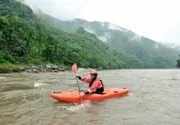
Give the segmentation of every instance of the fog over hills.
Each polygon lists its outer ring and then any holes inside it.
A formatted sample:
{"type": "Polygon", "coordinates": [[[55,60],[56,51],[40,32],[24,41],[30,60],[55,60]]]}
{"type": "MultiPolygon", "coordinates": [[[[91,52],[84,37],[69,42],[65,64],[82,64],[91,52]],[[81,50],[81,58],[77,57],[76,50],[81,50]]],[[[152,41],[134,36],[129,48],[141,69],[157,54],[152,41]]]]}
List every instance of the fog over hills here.
{"type": "Polygon", "coordinates": [[[167,1],[161,0],[138,0],[134,1],[128,0],[124,1],[124,0],[94,0],[89,1],[89,0],[51,0],[52,1],[46,0],[20,0],[27,4],[33,8],[37,9],[38,7],[42,12],[57,18],[61,20],[71,20],[76,18],[80,18],[89,21],[110,22],[119,26],[123,27],[132,31],[136,33],[140,36],[143,36],[158,42],[161,42],[169,44],[180,45],[180,34],[179,36],[180,28],[180,20],[179,13],[180,9],[178,5],[179,5],[179,0],[165,0],[167,1]]]}

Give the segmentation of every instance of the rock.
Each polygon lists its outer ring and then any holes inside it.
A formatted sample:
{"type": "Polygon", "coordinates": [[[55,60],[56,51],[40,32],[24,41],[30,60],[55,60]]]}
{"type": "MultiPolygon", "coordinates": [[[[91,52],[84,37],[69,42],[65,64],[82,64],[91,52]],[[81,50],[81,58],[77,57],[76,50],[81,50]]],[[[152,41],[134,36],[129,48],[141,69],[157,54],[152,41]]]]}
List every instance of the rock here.
{"type": "Polygon", "coordinates": [[[16,69],[11,69],[2,67],[4,68],[0,68],[0,73],[4,73],[17,72],[22,72],[33,73],[48,72],[64,72],[65,70],[66,69],[50,64],[46,64],[44,67],[36,66],[23,67],[16,69]]]}
{"type": "Polygon", "coordinates": [[[36,69],[32,69],[33,73],[38,73],[38,70],[36,69]]]}
{"type": "Polygon", "coordinates": [[[35,66],[31,66],[32,69],[37,69],[39,67],[35,66]]]}
{"type": "Polygon", "coordinates": [[[32,70],[31,69],[27,69],[26,72],[28,73],[32,73],[32,70]]]}
{"type": "Polygon", "coordinates": [[[54,72],[59,72],[59,70],[57,69],[55,69],[54,72]]]}
{"type": "Polygon", "coordinates": [[[63,71],[64,73],[65,69],[63,68],[58,68],[58,71],[63,71]]]}
{"type": "Polygon", "coordinates": [[[51,68],[54,69],[58,69],[58,66],[53,66],[52,64],[51,68]]]}
{"type": "Polygon", "coordinates": [[[20,67],[20,71],[25,71],[27,69],[24,67],[20,67]]]}
{"type": "Polygon", "coordinates": [[[46,64],[45,67],[49,69],[51,68],[51,64],[46,64]]]}

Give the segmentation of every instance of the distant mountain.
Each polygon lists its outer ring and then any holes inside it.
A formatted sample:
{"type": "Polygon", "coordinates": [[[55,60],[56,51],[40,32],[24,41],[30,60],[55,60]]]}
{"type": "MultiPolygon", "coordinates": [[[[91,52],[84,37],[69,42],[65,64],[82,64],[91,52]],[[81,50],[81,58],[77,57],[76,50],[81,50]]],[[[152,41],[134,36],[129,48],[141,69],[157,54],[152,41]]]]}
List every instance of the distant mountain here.
{"type": "Polygon", "coordinates": [[[80,27],[85,29],[84,30],[88,32],[96,35],[96,37],[118,52],[122,53],[128,57],[131,57],[144,67],[150,68],[155,67],[163,68],[164,67],[175,67],[176,65],[176,61],[180,52],[176,49],[168,47],[162,44],[148,38],[141,36],[140,36],[135,33],[131,31],[114,24],[106,22],[96,22],[98,21],[91,22],[81,19],[76,19],[69,21],[61,21],[50,16],[46,15],[40,15],[42,16],[54,24],[61,29],[62,29],[68,32],[76,32],[80,27]]]}
{"type": "Polygon", "coordinates": [[[41,65],[45,63],[54,63],[58,65],[71,66],[74,62],[78,63],[78,67],[87,67],[103,69],[135,68],[176,68],[176,61],[178,57],[179,53],[177,50],[167,47],[152,40],[138,35],[124,28],[118,26],[114,24],[106,22],[89,22],[85,20],[80,19],[76,19],[71,21],[61,21],[43,13],[37,9],[38,14],[34,14],[31,8],[14,0],[0,0],[0,64],[28,64],[41,65]]]}
{"type": "MultiPolygon", "coordinates": [[[[15,0],[0,0],[0,70],[4,69],[4,65],[10,65],[8,64],[19,65],[43,65],[47,63],[53,63],[61,66],[70,67],[73,63],[77,63],[79,67],[87,68],[108,69],[131,68],[132,66],[126,62],[127,58],[120,53],[114,54],[115,53],[109,46],[105,44],[101,41],[93,34],[89,33],[82,29],[75,33],[64,32],[51,22],[41,16],[38,16],[33,13],[32,9],[25,5],[20,3],[15,0]]],[[[134,66],[138,68],[138,65],[134,66]]]]}

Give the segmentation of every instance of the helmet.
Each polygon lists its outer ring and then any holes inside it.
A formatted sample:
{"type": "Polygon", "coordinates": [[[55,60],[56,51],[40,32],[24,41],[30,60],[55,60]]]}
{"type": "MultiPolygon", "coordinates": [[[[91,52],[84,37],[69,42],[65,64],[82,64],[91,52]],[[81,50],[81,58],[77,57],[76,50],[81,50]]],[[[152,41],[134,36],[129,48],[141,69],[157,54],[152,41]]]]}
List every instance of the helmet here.
{"type": "Polygon", "coordinates": [[[92,71],[91,70],[90,75],[98,76],[98,73],[96,71],[92,71]]]}

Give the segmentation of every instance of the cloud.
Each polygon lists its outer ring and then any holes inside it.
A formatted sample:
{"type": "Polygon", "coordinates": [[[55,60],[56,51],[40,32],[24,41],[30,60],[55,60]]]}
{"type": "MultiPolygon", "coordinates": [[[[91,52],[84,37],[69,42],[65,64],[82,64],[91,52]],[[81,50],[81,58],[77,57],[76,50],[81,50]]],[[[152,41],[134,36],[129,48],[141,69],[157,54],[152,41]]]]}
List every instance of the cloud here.
{"type": "Polygon", "coordinates": [[[180,22],[180,18],[179,14],[180,10],[179,5],[179,0],[24,0],[26,4],[30,5],[32,7],[40,8],[43,12],[62,20],[70,20],[74,18],[81,18],[90,21],[99,21],[104,22],[104,21],[113,23],[130,30],[138,34],[149,38],[158,41],[162,41],[175,42],[180,44],[180,35],[178,35],[180,28],[179,26],[180,22]]]}
{"type": "Polygon", "coordinates": [[[83,4],[81,4],[82,0],[77,0],[73,1],[73,0],[72,1],[68,0],[24,0],[24,3],[29,5],[31,7],[37,9],[37,8],[44,12],[45,13],[62,20],[70,20],[79,16],[83,10],[83,4]]]}

